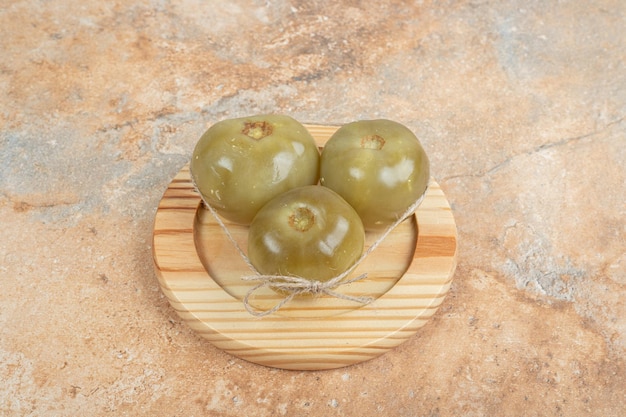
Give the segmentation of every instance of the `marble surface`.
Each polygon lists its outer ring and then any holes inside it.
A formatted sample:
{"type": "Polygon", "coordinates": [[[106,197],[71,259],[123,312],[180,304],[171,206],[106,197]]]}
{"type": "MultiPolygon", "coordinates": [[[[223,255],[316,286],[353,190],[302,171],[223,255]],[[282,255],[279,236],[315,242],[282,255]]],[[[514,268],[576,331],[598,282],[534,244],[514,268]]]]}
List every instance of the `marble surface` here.
{"type": "Polygon", "coordinates": [[[6,416],[142,415],[198,416],[622,416],[626,406],[626,244],[625,240],[626,150],[626,5],[622,0],[576,1],[366,1],[238,0],[67,1],[14,0],[0,7],[0,280],[0,414],[6,416]],[[347,368],[321,372],[282,371],[254,365],[221,352],[189,329],[171,308],[158,287],[151,255],[152,224],[159,198],[177,171],[185,164],[199,135],[215,120],[265,112],[288,113],[303,122],[342,123],[364,118],[392,118],[414,129],[430,155],[434,175],[451,202],[459,233],[459,264],[450,293],[434,318],[409,341],[377,359],[347,368]]]}

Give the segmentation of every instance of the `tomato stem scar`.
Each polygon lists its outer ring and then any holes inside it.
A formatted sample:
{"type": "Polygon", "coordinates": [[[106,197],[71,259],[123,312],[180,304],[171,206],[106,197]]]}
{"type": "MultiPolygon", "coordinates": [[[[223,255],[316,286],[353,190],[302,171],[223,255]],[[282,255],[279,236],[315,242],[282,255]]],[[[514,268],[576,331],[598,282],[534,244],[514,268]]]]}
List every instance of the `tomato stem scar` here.
{"type": "Polygon", "coordinates": [[[242,131],[243,134],[255,140],[259,140],[272,134],[273,130],[271,123],[264,121],[258,121],[254,122],[245,122],[242,131]]]}
{"type": "Polygon", "coordinates": [[[289,224],[294,230],[304,232],[310,229],[315,223],[315,216],[313,212],[309,209],[305,207],[297,207],[294,211],[289,217],[289,224]]]}
{"type": "Polygon", "coordinates": [[[361,148],[366,149],[381,150],[386,142],[384,138],[378,135],[374,134],[375,135],[366,135],[361,138],[361,148]]]}

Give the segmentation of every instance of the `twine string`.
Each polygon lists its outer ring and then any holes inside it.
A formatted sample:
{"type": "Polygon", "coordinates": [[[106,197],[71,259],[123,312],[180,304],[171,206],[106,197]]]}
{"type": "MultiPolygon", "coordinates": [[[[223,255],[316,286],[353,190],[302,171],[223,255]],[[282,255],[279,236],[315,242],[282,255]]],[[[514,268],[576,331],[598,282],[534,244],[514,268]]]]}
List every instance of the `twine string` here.
{"type": "Polygon", "coordinates": [[[368,296],[354,296],[334,291],[337,287],[362,280],[367,277],[367,272],[351,278],[346,279],[385,239],[393,230],[416,210],[424,199],[427,190],[400,216],[381,234],[350,268],[327,281],[312,280],[295,276],[273,275],[261,274],[254,266],[213,207],[209,204],[198,190],[192,175],[191,179],[194,187],[200,196],[204,206],[208,209],[253,274],[243,276],[241,280],[258,283],[247,292],[243,300],[244,306],[249,313],[257,317],[263,317],[275,313],[297,296],[306,294],[316,296],[324,294],[336,298],[366,305],[372,302],[375,298],[368,296]],[[268,288],[287,295],[270,309],[262,310],[254,308],[250,302],[250,298],[261,288],[268,288]]]}

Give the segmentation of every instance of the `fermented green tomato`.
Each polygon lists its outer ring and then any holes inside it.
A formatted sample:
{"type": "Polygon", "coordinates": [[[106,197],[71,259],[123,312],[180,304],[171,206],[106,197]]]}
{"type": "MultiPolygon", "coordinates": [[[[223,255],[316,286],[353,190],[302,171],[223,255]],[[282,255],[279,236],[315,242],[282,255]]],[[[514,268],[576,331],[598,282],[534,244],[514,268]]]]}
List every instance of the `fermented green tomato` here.
{"type": "Polygon", "coordinates": [[[311,280],[326,281],[344,272],[354,264],[362,254],[364,246],[364,228],[358,215],[351,206],[336,193],[325,187],[314,185],[293,189],[272,199],[258,212],[250,226],[248,237],[248,258],[261,274],[272,275],[295,276],[311,280]]]}
{"type": "Polygon", "coordinates": [[[426,190],[430,175],[428,158],[417,137],[406,127],[399,123],[384,119],[356,121],[342,126],[327,142],[321,154],[320,181],[322,185],[334,190],[353,206],[361,218],[366,230],[382,230],[389,226],[399,218],[426,190]]]}
{"type": "Polygon", "coordinates": [[[206,131],[195,146],[190,164],[191,175],[204,200],[226,219],[241,224],[249,224],[260,208],[272,198],[290,189],[304,185],[317,184],[319,177],[319,151],[313,138],[303,125],[289,116],[279,115],[258,115],[249,117],[224,120],[213,125],[206,131]]]}

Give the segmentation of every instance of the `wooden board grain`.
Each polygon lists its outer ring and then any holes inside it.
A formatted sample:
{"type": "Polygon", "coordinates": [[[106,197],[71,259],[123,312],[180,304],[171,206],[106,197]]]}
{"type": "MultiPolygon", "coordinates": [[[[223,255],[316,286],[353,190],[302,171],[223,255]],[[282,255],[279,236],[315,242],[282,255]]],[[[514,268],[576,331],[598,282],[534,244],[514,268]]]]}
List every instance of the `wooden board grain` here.
{"type": "MultiPolygon", "coordinates": [[[[331,369],[350,365],[377,357],[408,339],[435,313],[448,292],[456,266],[457,237],[454,219],[447,199],[437,183],[431,179],[425,198],[414,215],[398,226],[353,274],[368,273],[367,279],[339,287],[338,292],[356,296],[367,295],[375,299],[372,303],[364,305],[328,296],[295,298],[276,313],[260,318],[253,316],[243,307],[243,297],[254,284],[242,281],[241,276],[250,275],[249,269],[210,212],[205,209],[190,180],[189,169],[186,165],[172,181],[159,204],[154,222],[153,253],[159,285],[174,309],[187,324],[216,346],[240,358],[266,366],[288,369],[305,370],[331,369]]],[[[251,298],[251,304],[257,309],[268,309],[281,300],[281,296],[269,290],[261,290],[251,298]]],[[[306,125],[321,148],[337,126],[306,125]]],[[[227,223],[228,229],[242,249],[246,248],[247,228],[227,223]]],[[[378,235],[367,233],[366,246],[376,240],[378,235]]]]}

